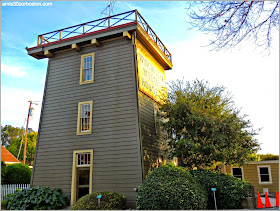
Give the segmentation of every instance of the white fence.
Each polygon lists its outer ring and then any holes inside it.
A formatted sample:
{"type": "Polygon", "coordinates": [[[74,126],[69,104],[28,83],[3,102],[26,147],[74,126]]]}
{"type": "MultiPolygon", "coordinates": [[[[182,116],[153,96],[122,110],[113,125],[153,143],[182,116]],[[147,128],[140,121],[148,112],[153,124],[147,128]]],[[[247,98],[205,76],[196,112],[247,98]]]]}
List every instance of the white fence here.
{"type": "Polygon", "coordinates": [[[1,200],[3,200],[8,194],[12,194],[13,193],[18,189],[20,188],[21,189],[26,189],[30,187],[30,184],[4,184],[6,185],[1,185],[1,200]]]}

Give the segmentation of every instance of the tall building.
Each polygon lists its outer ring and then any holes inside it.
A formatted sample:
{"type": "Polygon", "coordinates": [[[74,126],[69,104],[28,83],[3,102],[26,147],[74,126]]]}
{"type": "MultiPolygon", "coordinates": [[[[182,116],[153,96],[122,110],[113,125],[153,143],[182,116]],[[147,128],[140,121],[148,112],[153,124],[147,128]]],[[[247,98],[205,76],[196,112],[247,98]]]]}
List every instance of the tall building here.
{"type": "Polygon", "coordinates": [[[160,97],[162,88],[166,86],[165,75],[164,71],[172,68],[171,54],[137,10],[127,12],[55,31],[38,36],[38,45],[27,49],[29,55],[37,59],[48,58],[48,63],[37,145],[31,186],[48,186],[52,188],[61,188],[64,194],[68,196],[72,206],[82,195],[97,191],[112,191],[123,193],[127,198],[127,206],[134,208],[136,200],[138,186],[142,183],[148,171],[163,160],[162,143],[157,138],[157,121],[156,113],[161,101],[160,97]]]}

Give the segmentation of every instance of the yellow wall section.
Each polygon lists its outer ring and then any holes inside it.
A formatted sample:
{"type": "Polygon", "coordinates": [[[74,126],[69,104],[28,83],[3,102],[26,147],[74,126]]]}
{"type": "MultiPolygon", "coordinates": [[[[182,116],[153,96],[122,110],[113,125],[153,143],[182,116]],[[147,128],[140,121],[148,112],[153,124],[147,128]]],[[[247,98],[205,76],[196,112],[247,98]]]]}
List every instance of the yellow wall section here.
{"type": "Polygon", "coordinates": [[[166,83],[165,76],[164,68],[160,65],[138,40],[136,38],[137,55],[138,75],[139,85],[139,89],[150,97],[156,101],[160,103],[161,101],[162,95],[165,94],[166,83]]]}
{"type": "MultiPolygon", "coordinates": [[[[279,191],[279,163],[269,162],[263,163],[259,162],[261,163],[255,162],[257,163],[252,163],[243,166],[243,176],[245,181],[247,181],[253,185],[254,187],[255,192],[258,192],[263,193],[263,188],[268,188],[269,193],[270,192],[274,192],[279,191]],[[272,183],[270,184],[265,184],[259,183],[258,169],[257,166],[270,166],[272,183]]],[[[222,163],[219,167],[221,169],[222,173],[230,173],[231,175],[231,167],[232,166],[228,165],[225,166],[226,172],[224,172],[224,168],[222,163]]]]}

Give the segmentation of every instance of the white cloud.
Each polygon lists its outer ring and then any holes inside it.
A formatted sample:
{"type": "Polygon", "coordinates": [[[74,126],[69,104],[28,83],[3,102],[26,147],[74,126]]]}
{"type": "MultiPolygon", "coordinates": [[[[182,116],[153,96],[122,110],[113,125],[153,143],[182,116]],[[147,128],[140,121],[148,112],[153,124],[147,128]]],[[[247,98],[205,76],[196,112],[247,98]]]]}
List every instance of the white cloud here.
{"type": "Polygon", "coordinates": [[[22,77],[28,74],[27,73],[26,70],[25,72],[26,67],[19,66],[15,66],[3,64],[1,64],[1,72],[10,76],[17,77],[22,77]]]}
{"type": "Polygon", "coordinates": [[[14,88],[10,88],[2,87],[1,90],[1,125],[4,125],[9,124],[13,126],[19,127],[26,126],[26,121],[24,125],[24,122],[27,117],[29,105],[29,100],[35,101],[39,101],[37,106],[36,105],[31,106],[35,109],[33,115],[30,119],[29,126],[29,128],[32,128],[34,130],[38,130],[39,120],[40,116],[42,96],[44,94],[40,92],[35,92],[14,88]]]}

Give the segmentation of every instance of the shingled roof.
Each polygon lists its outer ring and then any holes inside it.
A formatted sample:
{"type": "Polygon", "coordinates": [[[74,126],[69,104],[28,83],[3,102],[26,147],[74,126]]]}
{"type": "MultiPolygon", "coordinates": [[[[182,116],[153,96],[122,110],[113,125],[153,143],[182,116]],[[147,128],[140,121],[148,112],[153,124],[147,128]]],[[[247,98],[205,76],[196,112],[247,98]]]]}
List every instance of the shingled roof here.
{"type": "Polygon", "coordinates": [[[1,161],[4,161],[6,164],[19,163],[21,162],[12,154],[3,146],[1,144],[1,161]]]}

